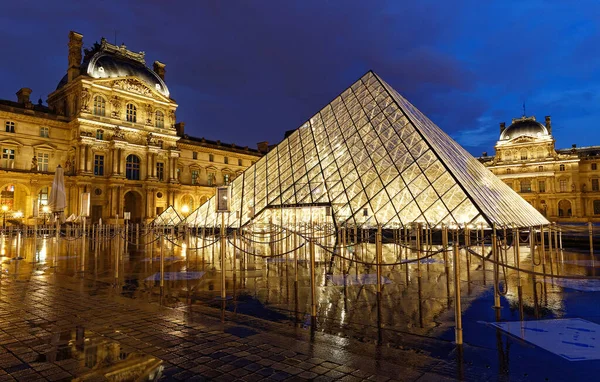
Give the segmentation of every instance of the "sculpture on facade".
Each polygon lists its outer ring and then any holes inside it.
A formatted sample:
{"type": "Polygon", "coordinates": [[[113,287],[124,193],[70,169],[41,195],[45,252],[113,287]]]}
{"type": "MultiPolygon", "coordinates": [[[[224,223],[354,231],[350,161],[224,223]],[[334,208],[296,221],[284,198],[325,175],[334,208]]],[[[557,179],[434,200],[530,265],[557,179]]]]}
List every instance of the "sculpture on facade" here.
{"type": "Polygon", "coordinates": [[[120,118],[121,106],[121,102],[118,96],[113,96],[110,101],[112,108],[112,116],[115,118],[120,118]]]}
{"type": "Polygon", "coordinates": [[[89,109],[88,105],[89,103],[90,98],[90,94],[87,89],[83,89],[81,93],[81,110],[84,111],[88,111],[89,109]]]}
{"type": "Polygon", "coordinates": [[[32,159],[31,170],[32,171],[37,171],[38,169],[38,160],[36,156],[34,155],[32,159]]]}
{"type": "Polygon", "coordinates": [[[146,123],[147,125],[152,126],[152,122],[153,108],[151,104],[146,104],[146,118],[147,116],[146,123]]]}
{"type": "Polygon", "coordinates": [[[116,126],[115,129],[113,136],[113,140],[123,140],[125,139],[125,135],[123,131],[121,130],[119,126],[116,126]]]}
{"type": "Polygon", "coordinates": [[[65,163],[65,172],[66,174],[70,174],[72,170],[72,165],[71,158],[67,158],[66,162],[65,163]]]}

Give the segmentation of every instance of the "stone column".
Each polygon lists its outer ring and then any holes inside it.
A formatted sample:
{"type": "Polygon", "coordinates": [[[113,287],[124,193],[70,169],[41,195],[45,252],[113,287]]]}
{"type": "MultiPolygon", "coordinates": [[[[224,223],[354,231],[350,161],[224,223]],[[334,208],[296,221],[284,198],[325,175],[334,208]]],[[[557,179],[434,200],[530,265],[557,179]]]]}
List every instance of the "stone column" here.
{"type": "Polygon", "coordinates": [[[113,147],[112,151],[111,149],[112,174],[114,176],[118,174],[118,150],[116,147],[113,147]]]}
{"type": "Polygon", "coordinates": [[[146,179],[148,179],[152,177],[152,154],[151,152],[147,152],[146,169],[146,179]]]}
{"type": "Polygon", "coordinates": [[[84,172],[85,170],[85,149],[86,145],[84,144],[80,144],[79,147],[79,153],[78,168],[78,172],[84,172]]]}
{"type": "Polygon", "coordinates": [[[152,156],[152,166],[151,164],[152,177],[156,178],[157,176],[156,168],[157,164],[157,153],[153,153],[152,156]]]}

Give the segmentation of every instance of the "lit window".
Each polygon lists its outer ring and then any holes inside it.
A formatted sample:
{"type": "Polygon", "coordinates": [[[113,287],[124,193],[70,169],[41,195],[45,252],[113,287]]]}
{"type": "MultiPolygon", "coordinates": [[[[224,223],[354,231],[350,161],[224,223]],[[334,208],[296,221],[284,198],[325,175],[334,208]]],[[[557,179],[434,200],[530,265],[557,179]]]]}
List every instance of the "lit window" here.
{"type": "Polygon", "coordinates": [[[129,122],[137,122],[137,111],[136,106],[130,103],[126,105],[126,120],[129,122]]]}
{"type": "Polygon", "coordinates": [[[596,163],[592,163],[591,166],[591,170],[597,170],[597,165],[596,163]]]}
{"type": "Polygon", "coordinates": [[[7,121],[5,124],[5,131],[10,133],[14,133],[15,131],[15,123],[11,121],[7,121]]]}
{"type": "Polygon", "coordinates": [[[228,164],[229,162],[228,157],[224,157],[224,164],[228,164]]]}
{"type": "Polygon", "coordinates": [[[49,193],[48,187],[45,187],[41,189],[38,195],[38,205],[41,206],[48,205],[48,201],[49,193]]]}
{"type": "Polygon", "coordinates": [[[2,151],[2,167],[5,168],[13,168],[14,164],[15,154],[15,150],[13,149],[4,148],[2,151]]]}
{"type": "Polygon", "coordinates": [[[40,127],[40,137],[44,137],[48,138],[49,136],[49,128],[47,127],[40,127]]]}
{"type": "Polygon", "coordinates": [[[545,181],[538,181],[538,189],[540,193],[542,193],[546,192],[545,181]]]}
{"type": "Polygon", "coordinates": [[[156,175],[159,181],[164,181],[164,163],[161,162],[157,162],[156,167],[156,175]]]}
{"type": "Polygon", "coordinates": [[[196,152],[191,153],[193,154],[193,159],[196,159],[194,160],[198,159],[198,153],[196,152]]]}
{"type": "Polygon", "coordinates": [[[526,160],[528,158],[528,154],[526,150],[522,150],[520,154],[521,158],[521,160],[526,160]]]}
{"type": "Polygon", "coordinates": [[[559,183],[559,188],[560,192],[567,192],[567,181],[565,180],[560,180],[559,183]]]}
{"type": "Polygon", "coordinates": [[[213,154],[209,154],[209,162],[214,162],[214,156],[213,154]]]}
{"type": "Polygon", "coordinates": [[[592,186],[592,191],[600,191],[599,184],[599,180],[596,178],[591,180],[592,186]]]}
{"type": "Polygon", "coordinates": [[[238,166],[242,166],[243,164],[242,159],[238,159],[238,166]]]}
{"type": "Polygon", "coordinates": [[[94,158],[94,175],[99,176],[103,176],[104,174],[104,155],[95,155],[94,158]]]}
{"type": "Polygon", "coordinates": [[[224,181],[224,185],[228,185],[230,182],[230,175],[228,174],[224,174],[223,177],[224,181]]]}
{"type": "Polygon", "coordinates": [[[139,180],[140,178],[140,158],[134,155],[129,155],[126,159],[126,178],[130,180],[139,180]]]}
{"type": "Polygon", "coordinates": [[[104,98],[100,96],[96,96],[95,98],[94,96],[94,106],[93,113],[96,115],[101,116],[105,116],[106,102],[104,98]]]}
{"type": "Polygon", "coordinates": [[[521,188],[520,192],[523,193],[527,193],[531,192],[531,182],[529,181],[524,180],[520,182],[521,188]]]}
{"type": "Polygon", "coordinates": [[[559,167],[559,171],[565,171],[565,165],[563,164],[562,163],[559,167]]]}
{"type": "Polygon", "coordinates": [[[38,171],[46,172],[48,171],[49,159],[49,154],[47,153],[38,153],[37,156],[38,171]]]}
{"type": "Polygon", "coordinates": [[[215,184],[215,174],[213,173],[208,173],[208,186],[214,186],[215,184]]]}
{"type": "Polygon", "coordinates": [[[199,183],[199,171],[197,170],[192,170],[191,173],[191,183],[194,184],[194,185],[199,183]]]}
{"type": "Polygon", "coordinates": [[[99,129],[97,130],[96,131],[96,139],[99,140],[103,140],[103,130],[99,129]]]}
{"type": "Polygon", "coordinates": [[[162,111],[156,111],[155,116],[155,126],[159,128],[164,128],[164,115],[162,111]]]}

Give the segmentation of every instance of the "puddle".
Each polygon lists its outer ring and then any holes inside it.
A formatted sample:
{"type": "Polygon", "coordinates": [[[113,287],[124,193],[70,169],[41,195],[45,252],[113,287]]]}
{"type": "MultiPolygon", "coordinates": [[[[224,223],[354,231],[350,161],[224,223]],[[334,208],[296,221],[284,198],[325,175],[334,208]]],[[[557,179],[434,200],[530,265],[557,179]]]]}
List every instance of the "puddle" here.
{"type": "MultiPolygon", "coordinates": [[[[163,272],[163,278],[165,281],[188,280],[199,280],[204,276],[205,272],[163,272]]],[[[158,272],[153,275],[146,278],[145,280],[150,281],[160,281],[160,272],[158,272]]]]}
{"type": "Polygon", "coordinates": [[[82,373],[76,377],[73,381],[122,380],[151,381],[158,380],[162,374],[163,367],[160,359],[138,351],[129,351],[123,348],[120,343],[106,337],[100,336],[78,326],[75,330],[52,334],[45,344],[40,345],[40,353],[34,362],[45,362],[52,363],[72,359],[79,362],[78,366],[82,367],[82,373]]]}
{"type": "Polygon", "coordinates": [[[557,319],[553,320],[523,321],[491,323],[491,324],[512,335],[560,356],[570,361],[579,361],[596,360],[600,359],[600,325],[581,319],[557,319]]]}
{"type": "Polygon", "coordinates": [[[589,292],[596,292],[600,291],[600,280],[594,279],[574,279],[552,278],[545,278],[545,282],[549,284],[553,284],[564,288],[568,288],[580,291],[589,292]]]}
{"type": "MultiPolygon", "coordinates": [[[[327,279],[331,281],[334,286],[339,286],[370,285],[377,285],[377,274],[369,273],[370,274],[338,275],[327,275],[327,279]]],[[[390,284],[393,282],[385,277],[381,275],[381,284],[390,284]]]]}

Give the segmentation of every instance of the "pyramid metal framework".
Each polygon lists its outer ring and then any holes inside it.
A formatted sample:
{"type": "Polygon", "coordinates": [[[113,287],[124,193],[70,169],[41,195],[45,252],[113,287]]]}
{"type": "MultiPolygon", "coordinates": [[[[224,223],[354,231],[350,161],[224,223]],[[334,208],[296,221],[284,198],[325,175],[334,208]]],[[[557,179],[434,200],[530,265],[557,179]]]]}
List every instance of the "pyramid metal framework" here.
{"type": "MultiPolygon", "coordinates": [[[[342,93],[232,182],[231,212],[226,217],[226,226],[237,227],[246,225],[265,211],[298,207],[330,206],[332,218],[336,225],[354,225],[368,227],[398,228],[417,222],[439,227],[442,223],[450,225],[476,224],[526,227],[549,224],[547,220],[534,208],[493,174],[411,104],[374,73],[370,71],[342,93]]],[[[185,223],[196,227],[220,226],[221,220],[215,212],[214,196],[187,217],[185,223]]]]}

